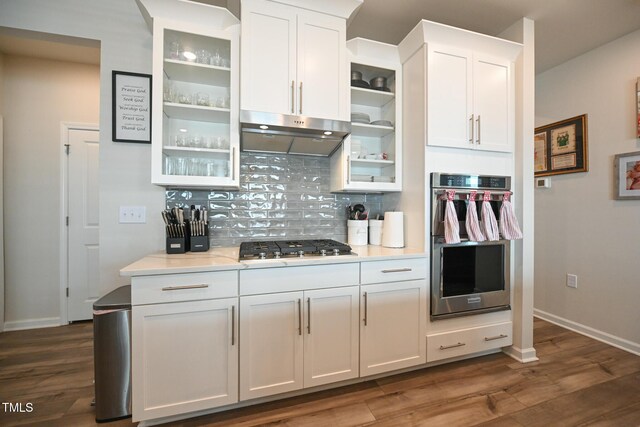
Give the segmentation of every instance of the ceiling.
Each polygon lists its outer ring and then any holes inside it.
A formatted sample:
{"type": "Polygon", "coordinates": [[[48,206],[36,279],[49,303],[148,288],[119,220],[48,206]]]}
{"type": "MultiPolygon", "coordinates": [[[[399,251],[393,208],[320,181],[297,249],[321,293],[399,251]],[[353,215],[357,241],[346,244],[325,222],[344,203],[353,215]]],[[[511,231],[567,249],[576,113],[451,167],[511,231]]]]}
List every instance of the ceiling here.
{"type": "Polygon", "coordinates": [[[394,0],[365,0],[347,29],[347,38],[362,37],[397,45],[421,19],[425,19],[494,36],[498,35],[524,16],[535,20],[535,40],[536,74],[545,71],[586,52],[634,31],[640,28],[640,0],[394,0]]]}
{"type": "MultiPolygon", "coordinates": [[[[347,38],[362,37],[397,45],[422,18],[490,35],[497,36],[524,16],[535,21],[535,36],[536,74],[544,71],[640,28],[640,0],[393,0],[364,0],[347,29],[347,38]]],[[[0,27],[0,52],[15,55],[32,56],[76,62],[99,64],[99,47],[97,42],[9,29],[0,27]]],[[[199,0],[200,2],[229,7],[233,11],[238,11],[238,0],[199,0]]]]}

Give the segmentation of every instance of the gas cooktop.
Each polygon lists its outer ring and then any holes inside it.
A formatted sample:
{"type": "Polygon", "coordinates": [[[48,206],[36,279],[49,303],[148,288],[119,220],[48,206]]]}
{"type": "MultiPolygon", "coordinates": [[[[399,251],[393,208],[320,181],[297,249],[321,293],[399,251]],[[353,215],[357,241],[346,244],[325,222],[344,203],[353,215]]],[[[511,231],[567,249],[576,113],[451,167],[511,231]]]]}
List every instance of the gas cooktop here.
{"type": "Polygon", "coordinates": [[[334,240],[324,239],[319,240],[292,240],[270,241],[243,242],[240,244],[239,259],[276,259],[286,257],[325,256],[334,256],[351,254],[351,246],[334,240]]]}

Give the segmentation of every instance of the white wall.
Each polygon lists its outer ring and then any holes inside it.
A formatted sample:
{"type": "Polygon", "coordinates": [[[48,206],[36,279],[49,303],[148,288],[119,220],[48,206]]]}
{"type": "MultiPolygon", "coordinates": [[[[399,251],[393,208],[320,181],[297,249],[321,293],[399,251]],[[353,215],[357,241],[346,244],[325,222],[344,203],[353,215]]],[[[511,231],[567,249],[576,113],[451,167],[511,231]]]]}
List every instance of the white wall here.
{"type": "Polygon", "coordinates": [[[4,204],[13,208],[5,210],[5,285],[7,329],[45,323],[59,323],[60,312],[60,278],[61,170],[62,144],[60,126],[61,121],[88,123],[97,123],[99,115],[99,66],[6,55],[4,59],[4,76],[2,83],[5,97],[4,110],[5,137],[4,142],[4,204]]]}
{"type": "Polygon", "coordinates": [[[626,36],[537,76],[536,83],[536,126],[588,113],[589,172],[551,177],[551,189],[536,189],[535,218],[535,294],[534,307],[539,314],[599,337],[607,339],[633,351],[640,352],[640,282],[638,274],[638,263],[640,259],[640,200],[618,201],[613,199],[613,158],[615,154],[640,150],[640,143],[635,137],[635,82],[640,73],[640,30],[626,36]],[[578,289],[572,289],[565,286],[566,273],[578,274],[578,289]]]}
{"type": "Polygon", "coordinates": [[[4,284],[4,238],[3,215],[3,177],[4,173],[3,146],[3,137],[4,133],[3,128],[3,116],[4,112],[3,105],[4,95],[2,82],[4,73],[4,56],[0,51],[0,333],[4,330],[5,297],[4,284]]]}
{"type": "Polygon", "coordinates": [[[150,184],[150,146],[143,144],[114,143],[111,139],[111,71],[115,70],[151,73],[152,36],[133,0],[58,0],[54,2],[45,0],[4,0],[1,5],[0,26],[9,27],[97,40],[101,41],[100,87],[100,105],[99,122],[101,131],[100,148],[100,278],[102,293],[126,283],[126,279],[119,277],[119,269],[131,262],[149,253],[163,248],[162,223],[159,212],[164,206],[164,189],[150,184]],[[142,225],[118,224],[118,209],[120,205],[139,205],[147,207],[147,223],[142,225]]]}

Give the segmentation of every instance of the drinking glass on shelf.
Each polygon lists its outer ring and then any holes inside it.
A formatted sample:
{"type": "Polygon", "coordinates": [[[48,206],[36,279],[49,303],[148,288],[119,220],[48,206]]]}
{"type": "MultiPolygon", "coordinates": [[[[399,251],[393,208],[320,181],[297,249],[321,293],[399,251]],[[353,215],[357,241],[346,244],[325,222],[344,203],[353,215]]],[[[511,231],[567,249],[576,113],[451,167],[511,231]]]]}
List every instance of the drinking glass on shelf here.
{"type": "Polygon", "coordinates": [[[176,93],[175,92],[175,85],[171,82],[166,82],[164,86],[163,95],[163,101],[168,102],[175,102],[176,93]]]}
{"type": "Polygon", "coordinates": [[[178,102],[181,104],[192,104],[192,96],[191,94],[183,93],[179,93],[177,96],[178,102]]]}
{"type": "Polygon", "coordinates": [[[167,57],[170,59],[174,59],[175,60],[180,59],[180,55],[181,47],[180,43],[177,41],[173,41],[169,44],[167,57]]]}
{"type": "Polygon", "coordinates": [[[217,66],[221,66],[222,62],[222,59],[220,55],[219,49],[216,49],[210,57],[210,65],[217,66]]]}
{"type": "Polygon", "coordinates": [[[204,49],[200,49],[196,51],[196,60],[198,63],[205,64],[209,64],[211,56],[210,52],[208,50],[204,49]]]}
{"type": "Polygon", "coordinates": [[[209,106],[210,102],[210,98],[209,95],[203,92],[198,92],[196,95],[196,104],[200,106],[209,106]]]}

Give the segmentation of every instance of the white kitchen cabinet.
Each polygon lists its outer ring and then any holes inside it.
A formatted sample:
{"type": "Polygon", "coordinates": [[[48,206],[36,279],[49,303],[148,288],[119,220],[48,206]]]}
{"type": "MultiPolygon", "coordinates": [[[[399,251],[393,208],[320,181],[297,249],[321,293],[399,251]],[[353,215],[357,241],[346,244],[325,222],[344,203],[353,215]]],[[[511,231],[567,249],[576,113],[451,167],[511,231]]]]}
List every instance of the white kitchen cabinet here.
{"type": "Polygon", "coordinates": [[[240,400],[246,400],[358,377],[358,286],[240,297],[241,317],[240,329],[241,333],[240,376],[240,400]]]}
{"type": "Polygon", "coordinates": [[[360,343],[360,376],[366,376],[396,370],[426,363],[426,345],[425,330],[427,318],[426,302],[427,298],[427,290],[426,279],[414,280],[361,286],[361,314],[360,343]]]}
{"type": "Polygon", "coordinates": [[[358,38],[348,41],[350,72],[362,72],[362,81],[368,84],[372,78],[381,77],[387,78],[387,91],[352,85],[350,89],[350,105],[352,132],[346,137],[342,147],[331,157],[331,191],[368,192],[390,192],[402,190],[402,69],[396,46],[365,39],[358,38]],[[354,119],[354,114],[369,120],[354,119]],[[387,123],[380,124],[379,120],[387,123]]]}
{"type": "Polygon", "coordinates": [[[450,331],[431,333],[427,336],[427,359],[429,362],[451,358],[479,352],[492,350],[511,345],[513,341],[513,325],[511,321],[494,324],[469,327],[450,331]]]}
{"type": "Polygon", "coordinates": [[[505,152],[513,152],[515,129],[515,105],[514,101],[515,85],[512,61],[459,47],[428,43],[427,58],[427,145],[505,152]]]}
{"type": "Polygon", "coordinates": [[[153,22],[152,165],[152,183],[168,187],[201,187],[213,189],[239,188],[239,25],[217,26],[222,20],[218,15],[230,14],[226,9],[188,3],[187,8],[194,13],[210,17],[211,25],[203,25],[193,22],[156,17],[153,22]]]}
{"type": "Polygon", "coordinates": [[[238,344],[237,339],[238,297],[232,298],[134,306],[132,311],[133,333],[132,360],[132,397],[133,421],[147,420],[212,408],[238,402],[238,344]]]}
{"type": "Polygon", "coordinates": [[[266,0],[242,0],[242,30],[241,109],[257,111],[331,119],[348,120],[348,108],[346,46],[346,19],[266,0]]]}

